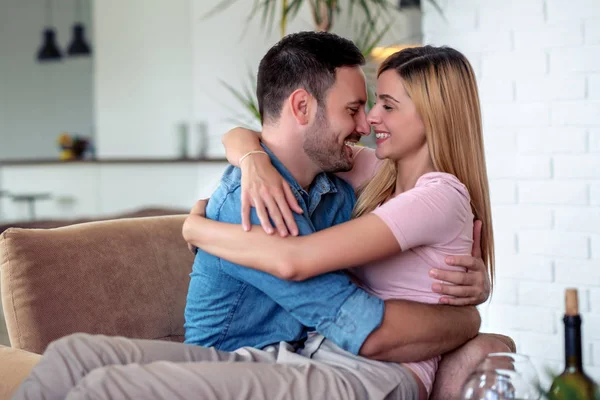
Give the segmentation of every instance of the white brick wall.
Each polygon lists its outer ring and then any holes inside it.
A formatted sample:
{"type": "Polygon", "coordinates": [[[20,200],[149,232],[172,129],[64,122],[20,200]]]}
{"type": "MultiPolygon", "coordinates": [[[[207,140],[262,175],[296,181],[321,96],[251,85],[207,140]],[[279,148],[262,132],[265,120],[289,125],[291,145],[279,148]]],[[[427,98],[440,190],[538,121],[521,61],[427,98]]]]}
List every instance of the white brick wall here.
{"type": "Polygon", "coordinates": [[[556,209],[554,214],[555,216],[555,221],[557,229],[564,231],[593,233],[600,234],[600,207],[591,207],[586,209],[572,208],[568,208],[556,209]]]}
{"type": "Polygon", "coordinates": [[[551,209],[534,206],[528,206],[516,205],[512,206],[500,205],[496,205],[492,210],[494,224],[496,229],[507,231],[512,229],[516,232],[520,229],[551,229],[553,224],[553,214],[551,209]]]}
{"type": "Polygon", "coordinates": [[[595,19],[589,19],[585,20],[584,25],[584,35],[586,44],[600,44],[600,17],[595,19]]]}
{"type": "Polygon", "coordinates": [[[592,364],[596,364],[600,363],[600,341],[592,341],[591,344],[593,352],[592,355],[591,360],[592,364]]]}
{"type": "MultiPolygon", "coordinates": [[[[512,181],[508,180],[495,180],[490,182],[490,193],[491,201],[496,204],[511,204],[516,203],[517,199],[517,190],[516,183],[512,181]]],[[[597,192],[597,201],[600,205],[600,184],[595,192],[597,192]]]]}
{"type": "MultiPolygon", "coordinates": [[[[573,101],[555,102],[552,106],[552,124],[555,125],[588,126],[596,126],[600,112],[600,101],[588,101],[573,101]]],[[[600,66],[600,57],[597,58],[596,65],[600,66]]],[[[596,51],[600,54],[600,45],[596,51]]]]}
{"type": "Polygon", "coordinates": [[[595,179],[600,178],[600,157],[596,154],[591,154],[587,155],[558,155],[554,157],[554,172],[556,178],[586,178],[595,179]]]}
{"type": "Polygon", "coordinates": [[[588,95],[590,99],[595,100],[600,100],[600,74],[593,74],[588,77],[588,95]]]}
{"type": "Polygon", "coordinates": [[[520,127],[524,126],[531,127],[547,126],[550,121],[550,107],[544,103],[538,102],[533,103],[523,103],[519,104],[513,103],[499,104],[495,104],[494,107],[485,108],[482,110],[485,121],[484,123],[486,127],[520,127]]]}
{"type": "Polygon", "coordinates": [[[518,182],[518,196],[521,204],[552,205],[588,205],[588,185],[584,182],[577,182],[565,180],[549,180],[540,181],[522,181],[518,182]]]}
{"type": "MultiPolygon", "coordinates": [[[[481,78],[502,79],[509,77],[521,77],[524,75],[541,75],[546,73],[548,68],[547,63],[547,53],[539,50],[529,50],[525,51],[515,52],[510,51],[506,52],[490,53],[482,55],[482,71],[481,78]]],[[[442,44],[442,41],[438,41],[436,44],[442,44]]]]}
{"type": "Polygon", "coordinates": [[[525,156],[500,154],[496,155],[492,153],[487,158],[487,166],[490,179],[511,178],[520,178],[524,179],[535,178],[551,178],[551,169],[550,156],[528,155],[525,156]]]}
{"type": "Polygon", "coordinates": [[[521,230],[518,235],[518,249],[520,253],[534,255],[539,255],[561,257],[572,257],[578,259],[584,259],[588,258],[590,253],[589,244],[589,238],[586,234],[558,232],[551,230],[521,230]]]}
{"type": "MultiPolygon", "coordinates": [[[[516,152],[517,146],[516,131],[503,128],[495,130],[491,128],[486,130],[485,147],[488,154],[493,150],[496,153],[512,153],[516,152]]],[[[600,151],[600,135],[598,135],[598,145],[600,151]]]]}
{"type": "Polygon", "coordinates": [[[567,76],[550,76],[546,77],[538,77],[516,78],[516,97],[519,102],[531,102],[553,100],[577,100],[585,98],[586,84],[586,80],[584,76],[571,77],[567,76]]]}
{"type": "MultiPolygon", "coordinates": [[[[594,260],[600,260],[600,235],[593,235],[591,238],[591,258],[594,260]]],[[[600,262],[600,261],[597,261],[597,263],[600,262]]]]}
{"type": "MultiPolygon", "coordinates": [[[[588,147],[588,135],[585,128],[563,127],[544,127],[534,129],[526,128],[519,131],[517,137],[517,146],[520,153],[542,154],[579,153],[585,152],[588,147]]],[[[484,140],[488,141],[488,132],[484,140]]],[[[600,136],[597,144],[600,146],[600,136]]]]}
{"type": "Polygon", "coordinates": [[[549,49],[550,61],[549,70],[553,73],[568,73],[575,72],[579,73],[586,72],[597,72],[598,65],[600,61],[600,46],[597,45],[593,46],[579,46],[571,48],[561,48],[549,49]]]}
{"type": "Polygon", "coordinates": [[[424,43],[452,46],[464,52],[474,65],[477,75],[482,107],[486,154],[491,192],[497,255],[496,291],[490,302],[481,307],[484,323],[483,330],[507,334],[515,339],[519,351],[531,356],[542,377],[547,366],[559,372],[563,362],[563,332],[562,319],[565,287],[578,287],[583,320],[584,360],[589,374],[600,381],[600,0],[444,0],[440,2],[447,16],[446,22],[424,1],[424,43]]]}
{"type": "Polygon", "coordinates": [[[539,26],[534,25],[513,30],[515,50],[521,50],[534,49],[542,47],[547,48],[563,47],[579,45],[583,44],[584,36],[581,21],[569,21],[561,23],[549,24],[539,26]]]}
{"type": "Polygon", "coordinates": [[[600,183],[592,183],[591,186],[590,199],[591,205],[600,205],[600,183]]]}
{"type": "Polygon", "coordinates": [[[556,282],[575,285],[580,284],[584,285],[588,284],[592,286],[600,286],[600,268],[598,268],[598,262],[593,260],[572,260],[560,260],[556,262],[555,269],[555,278],[556,282]]]}
{"type": "Polygon", "coordinates": [[[549,22],[563,21],[567,22],[575,20],[581,20],[592,17],[600,17],[600,9],[597,0],[569,0],[568,6],[565,6],[565,2],[562,0],[546,0],[546,8],[547,18],[549,22]]]}
{"type": "MultiPolygon", "coordinates": [[[[553,262],[549,257],[535,256],[530,256],[521,254],[517,255],[509,255],[502,253],[497,255],[496,260],[498,265],[503,267],[497,269],[497,276],[501,283],[497,288],[504,286],[504,282],[508,279],[512,279],[525,280],[531,282],[553,282],[554,278],[554,271],[553,262]]],[[[494,303],[496,302],[494,293],[494,303]]]]}
{"type": "MultiPolygon", "coordinates": [[[[595,130],[591,128],[589,135],[589,141],[590,151],[593,152],[600,152],[600,129],[595,130]]],[[[600,91],[600,86],[599,89],[600,91]]]]}

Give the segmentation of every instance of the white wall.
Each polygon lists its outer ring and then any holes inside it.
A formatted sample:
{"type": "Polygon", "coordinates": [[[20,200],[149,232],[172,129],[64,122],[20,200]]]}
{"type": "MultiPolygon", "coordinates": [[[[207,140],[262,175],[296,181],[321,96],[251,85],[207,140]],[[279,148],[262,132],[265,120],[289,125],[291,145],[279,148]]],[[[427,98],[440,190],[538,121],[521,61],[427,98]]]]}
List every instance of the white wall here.
{"type": "MultiPolygon", "coordinates": [[[[238,1],[228,9],[209,18],[203,18],[214,6],[216,2],[200,0],[175,0],[167,2],[159,0],[130,0],[123,2],[116,0],[103,0],[94,2],[94,20],[96,43],[95,72],[95,97],[99,156],[104,157],[118,156],[177,157],[177,127],[180,122],[189,122],[192,127],[191,134],[196,135],[195,127],[201,122],[207,123],[210,137],[209,155],[218,156],[224,154],[219,138],[235,124],[230,120],[244,112],[230,93],[225,90],[220,79],[239,89],[248,83],[248,70],[255,76],[260,59],[279,38],[278,25],[269,35],[262,29],[260,17],[246,25],[254,1],[238,1]]],[[[417,12],[397,14],[394,26],[383,43],[412,42],[420,41],[420,24],[417,12]]],[[[288,32],[314,29],[308,7],[303,7],[298,16],[288,27],[288,32]]],[[[334,24],[335,32],[351,38],[353,30],[345,14],[334,24]]]]}
{"type": "Polygon", "coordinates": [[[97,121],[98,157],[177,157],[177,124],[190,120],[192,95],[191,89],[192,73],[191,57],[190,8],[189,0],[127,0],[103,0],[94,2],[93,16],[96,41],[95,71],[94,79],[95,116],[97,121]]]}
{"type": "Polygon", "coordinates": [[[484,330],[509,334],[516,340],[519,351],[531,356],[539,367],[548,366],[560,371],[563,365],[563,331],[562,319],[565,287],[579,287],[581,311],[583,315],[584,357],[588,372],[598,381],[600,376],[600,2],[596,0],[514,0],[506,2],[491,0],[443,0],[447,23],[428,6],[423,19],[425,43],[450,45],[466,53],[476,69],[482,103],[488,170],[490,179],[497,252],[497,287],[490,305],[484,308],[484,330]]]}
{"type": "MultiPolygon", "coordinates": [[[[0,0],[0,105],[0,159],[59,157],[55,139],[64,131],[86,135],[91,135],[93,121],[92,98],[92,62],[91,58],[64,59],[59,63],[40,64],[36,59],[37,52],[42,42],[42,32],[46,23],[45,2],[37,0],[0,0]]],[[[74,22],[73,0],[55,0],[52,16],[60,48],[65,51],[72,37],[71,29],[74,22]]],[[[87,39],[92,42],[93,38],[88,7],[83,7],[83,21],[86,26],[87,39]]]]}
{"type": "MultiPolygon", "coordinates": [[[[230,121],[240,115],[245,115],[232,95],[224,89],[219,80],[223,80],[234,87],[241,87],[249,82],[248,75],[249,70],[256,77],[261,58],[280,38],[278,24],[274,25],[273,31],[269,34],[263,28],[258,17],[246,26],[246,19],[250,12],[254,2],[246,1],[239,1],[229,9],[208,19],[200,19],[215,5],[210,2],[195,0],[192,24],[194,55],[194,121],[207,120],[210,128],[211,140],[210,153],[215,154],[224,154],[219,138],[236,124],[230,121]],[[222,34],[215,35],[215,32],[227,32],[222,34]]],[[[389,45],[401,43],[421,43],[420,11],[408,9],[404,11],[391,13],[392,27],[382,40],[381,45],[389,45]]],[[[358,25],[362,12],[357,6],[354,11],[355,20],[351,21],[345,10],[334,21],[333,32],[349,39],[355,39],[358,25]]],[[[287,28],[288,33],[314,29],[309,7],[304,5],[296,18],[287,28]]],[[[385,27],[382,21],[381,28],[385,27]]]]}

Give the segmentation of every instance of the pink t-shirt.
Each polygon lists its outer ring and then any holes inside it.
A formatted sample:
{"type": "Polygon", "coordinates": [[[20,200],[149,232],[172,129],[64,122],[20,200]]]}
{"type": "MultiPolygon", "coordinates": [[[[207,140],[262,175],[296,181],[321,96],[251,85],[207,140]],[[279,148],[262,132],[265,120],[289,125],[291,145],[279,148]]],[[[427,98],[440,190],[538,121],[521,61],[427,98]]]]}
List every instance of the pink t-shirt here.
{"type": "MultiPolygon", "coordinates": [[[[438,303],[440,295],[431,291],[431,285],[436,281],[428,275],[430,268],[453,270],[465,270],[461,268],[448,266],[445,262],[446,255],[471,254],[472,247],[473,217],[468,190],[456,177],[450,174],[436,172],[425,174],[419,178],[414,188],[398,195],[375,209],[373,213],[382,219],[391,230],[401,246],[402,252],[386,259],[358,268],[352,269],[352,273],[360,280],[367,291],[383,299],[405,299],[425,303],[438,303]]],[[[355,165],[352,171],[338,175],[350,183],[356,189],[372,178],[381,164],[372,149],[363,148],[355,150],[355,165]]],[[[419,376],[429,395],[431,391],[440,356],[423,362],[404,364],[419,376]]]]}

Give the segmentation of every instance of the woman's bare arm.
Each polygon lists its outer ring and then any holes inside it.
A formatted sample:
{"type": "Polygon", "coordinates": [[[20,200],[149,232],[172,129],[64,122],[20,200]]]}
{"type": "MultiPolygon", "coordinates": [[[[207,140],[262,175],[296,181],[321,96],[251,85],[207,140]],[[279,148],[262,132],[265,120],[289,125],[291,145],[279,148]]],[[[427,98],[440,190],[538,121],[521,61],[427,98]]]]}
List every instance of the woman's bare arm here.
{"type": "Polygon", "coordinates": [[[260,229],[253,229],[249,232],[243,232],[236,225],[212,221],[199,216],[190,215],[184,225],[183,234],[186,241],[216,256],[237,264],[253,268],[287,280],[304,280],[314,276],[329,272],[367,264],[388,257],[401,251],[397,240],[388,226],[377,215],[369,215],[305,236],[283,238],[266,234],[260,229]]]}

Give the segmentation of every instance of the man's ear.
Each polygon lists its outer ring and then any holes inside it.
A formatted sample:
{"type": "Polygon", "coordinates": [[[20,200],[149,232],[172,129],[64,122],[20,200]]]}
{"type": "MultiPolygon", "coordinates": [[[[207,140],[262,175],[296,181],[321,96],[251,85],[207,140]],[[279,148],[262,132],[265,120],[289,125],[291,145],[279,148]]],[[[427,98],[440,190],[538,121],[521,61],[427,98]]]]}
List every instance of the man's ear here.
{"type": "Polygon", "coordinates": [[[288,99],[291,111],[298,124],[305,125],[309,123],[310,119],[312,103],[313,103],[313,97],[304,89],[297,89],[292,93],[288,99]]]}

